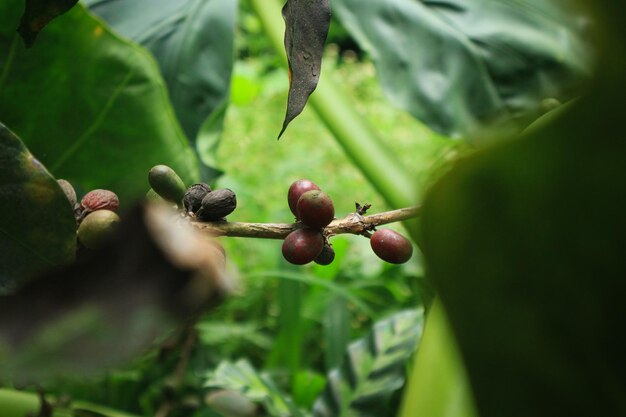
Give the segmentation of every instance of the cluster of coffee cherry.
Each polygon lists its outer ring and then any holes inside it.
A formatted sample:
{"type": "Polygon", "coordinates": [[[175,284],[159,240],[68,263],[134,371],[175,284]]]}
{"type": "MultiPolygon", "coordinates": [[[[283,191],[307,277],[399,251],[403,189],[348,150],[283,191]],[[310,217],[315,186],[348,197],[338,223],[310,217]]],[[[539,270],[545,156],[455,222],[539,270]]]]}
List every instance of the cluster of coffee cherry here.
{"type": "MultiPolygon", "coordinates": [[[[203,221],[213,221],[224,220],[226,216],[233,212],[237,205],[236,195],[231,189],[224,189],[212,190],[208,184],[202,183],[194,184],[190,187],[186,187],[181,179],[172,168],[165,165],[156,165],[149,172],[148,178],[151,189],[157,196],[167,201],[184,207],[186,213],[192,215],[197,219],[203,221]]],[[[148,197],[152,196],[150,191],[148,197]]]]}
{"type": "MultiPolygon", "coordinates": [[[[324,232],[325,228],[333,221],[335,212],[333,203],[330,197],[325,193],[312,181],[305,179],[301,179],[292,183],[288,191],[288,204],[292,212],[302,226],[290,233],[285,239],[282,246],[283,257],[289,262],[298,265],[302,265],[313,262],[323,265],[329,265],[334,259],[335,253],[324,232]]],[[[372,249],[377,256],[387,262],[397,264],[407,262],[412,256],[412,246],[410,241],[395,231],[388,229],[379,229],[369,236],[372,249]]]]}
{"type": "MultiPolygon", "coordinates": [[[[288,191],[288,204],[297,221],[297,227],[283,241],[282,250],[283,256],[288,262],[298,265],[302,265],[313,262],[323,265],[332,263],[336,255],[328,239],[332,234],[328,227],[335,218],[335,210],[331,198],[312,181],[305,179],[300,179],[291,184],[288,191]]],[[[212,190],[208,184],[200,183],[187,187],[173,169],[165,165],[156,165],[149,171],[148,180],[151,187],[147,198],[157,198],[184,208],[185,213],[198,220],[207,222],[224,221],[226,216],[233,212],[237,205],[236,194],[230,189],[212,190]]],[[[119,199],[114,192],[102,189],[93,190],[84,195],[79,204],[74,188],[67,180],[57,180],[72,205],[78,226],[77,234],[79,242],[86,248],[97,249],[106,241],[120,220],[118,215],[119,199]]],[[[370,238],[371,247],[376,255],[383,260],[395,264],[407,262],[412,257],[412,246],[409,240],[393,230],[370,228],[362,234],[370,238]]]]}
{"type": "Polygon", "coordinates": [[[75,188],[66,180],[60,178],[57,182],[67,197],[72,207],[78,226],[77,233],[78,241],[85,247],[91,249],[97,249],[101,247],[103,243],[110,235],[120,220],[117,212],[119,208],[119,198],[115,193],[109,190],[101,189],[97,189],[90,191],[84,195],[79,204],[75,188]]]}

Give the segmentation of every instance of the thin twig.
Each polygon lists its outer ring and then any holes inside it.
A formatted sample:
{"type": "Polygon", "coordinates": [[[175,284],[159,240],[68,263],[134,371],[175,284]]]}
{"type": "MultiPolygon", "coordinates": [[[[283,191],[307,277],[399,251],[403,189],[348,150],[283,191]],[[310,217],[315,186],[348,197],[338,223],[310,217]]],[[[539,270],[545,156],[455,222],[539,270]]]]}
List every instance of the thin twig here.
{"type": "MultiPolygon", "coordinates": [[[[222,222],[209,222],[191,221],[193,226],[206,233],[215,236],[243,237],[250,238],[284,239],[289,233],[304,226],[298,222],[289,224],[285,223],[249,223],[220,221],[222,222]]],[[[406,220],[418,217],[420,213],[420,207],[415,206],[386,212],[364,216],[357,213],[352,213],[341,219],[337,219],[330,223],[324,230],[326,237],[340,234],[347,234],[366,235],[377,226],[406,220]]]]}

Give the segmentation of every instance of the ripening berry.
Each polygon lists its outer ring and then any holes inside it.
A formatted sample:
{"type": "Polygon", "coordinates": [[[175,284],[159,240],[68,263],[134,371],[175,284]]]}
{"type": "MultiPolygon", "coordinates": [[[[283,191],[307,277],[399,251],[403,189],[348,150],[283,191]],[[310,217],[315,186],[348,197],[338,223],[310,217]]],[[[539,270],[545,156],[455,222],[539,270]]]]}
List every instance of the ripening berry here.
{"type": "Polygon", "coordinates": [[[411,258],[413,249],[410,241],[400,234],[390,229],[379,229],[371,236],[370,243],[373,250],[376,255],[383,260],[390,263],[397,264],[405,263],[411,258]]]}
{"type": "Polygon", "coordinates": [[[119,200],[117,195],[113,191],[102,189],[97,189],[91,191],[84,195],[81,201],[81,207],[86,214],[100,210],[109,210],[115,212],[119,209],[119,200]]]}
{"type": "Polygon", "coordinates": [[[313,190],[321,190],[316,184],[309,180],[305,179],[300,179],[291,184],[288,193],[288,203],[291,210],[294,215],[298,217],[297,211],[296,209],[297,203],[302,194],[308,191],[313,190]]]}
{"type": "Polygon", "coordinates": [[[90,249],[100,249],[112,234],[120,220],[119,216],[115,212],[108,210],[97,210],[87,215],[81,223],[78,229],[78,239],[84,246],[90,249]]]}
{"type": "Polygon", "coordinates": [[[334,214],[335,214],[333,202],[327,194],[318,190],[304,192],[298,201],[297,207],[298,218],[306,225],[316,229],[320,229],[328,225],[334,218],[334,214]]]}
{"type": "Polygon", "coordinates": [[[173,169],[165,165],[157,165],[150,169],[148,178],[151,188],[160,196],[167,201],[180,204],[186,191],[186,188],[182,180],[173,169]]]}
{"type": "Polygon", "coordinates": [[[314,259],[314,262],[320,265],[327,265],[331,264],[334,260],[335,256],[335,252],[332,247],[332,246],[325,244],[322,250],[318,256],[314,259]]]}
{"type": "Polygon", "coordinates": [[[290,233],[285,239],[282,246],[282,252],[285,259],[292,264],[303,265],[313,261],[322,251],[324,244],[324,238],[320,232],[309,228],[301,228],[290,233]]]}

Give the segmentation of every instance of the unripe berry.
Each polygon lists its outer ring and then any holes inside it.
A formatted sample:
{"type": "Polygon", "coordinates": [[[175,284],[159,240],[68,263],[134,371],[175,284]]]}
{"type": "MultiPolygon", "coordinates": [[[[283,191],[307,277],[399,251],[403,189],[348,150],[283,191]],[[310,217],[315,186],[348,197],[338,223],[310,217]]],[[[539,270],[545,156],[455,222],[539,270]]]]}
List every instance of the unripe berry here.
{"type": "Polygon", "coordinates": [[[305,179],[300,179],[291,184],[288,193],[288,203],[291,210],[294,215],[298,218],[297,208],[297,203],[303,193],[312,190],[321,190],[316,184],[309,180],[305,179]]]}
{"type": "Polygon", "coordinates": [[[115,212],[108,210],[97,210],[87,216],[81,223],[78,229],[78,239],[84,246],[90,249],[99,249],[109,238],[115,229],[120,220],[119,216],[115,212]]]}
{"type": "Polygon", "coordinates": [[[282,252],[285,259],[292,264],[303,265],[313,261],[322,251],[324,244],[324,238],[320,232],[309,228],[301,228],[290,233],[285,239],[282,246],[282,252]]]}
{"type": "Polygon", "coordinates": [[[202,183],[198,183],[200,184],[195,184],[188,188],[184,196],[183,201],[184,206],[186,211],[189,212],[196,213],[200,209],[203,199],[206,195],[212,191],[209,185],[202,183]]]}
{"type": "Polygon", "coordinates": [[[297,208],[298,218],[306,225],[316,229],[320,229],[328,225],[334,218],[334,206],[329,196],[324,192],[317,190],[315,190],[304,192],[298,201],[297,208]]]}
{"type": "Polygon", "coordinates": [[[150,185],[155,192],[164,199],[172,203],[180,204],[186,191],[186,188],[182,180],[173,169],[165,165],[158,165],[151,168],[148,178],[150,185]]]}
{"type": "Polygon", "coordinates": [[[109,210],[115,212],[119,209],[119,200],[117,195],[112,191],[101,189],[97,189],[91,191],[84,195],[81,201],[81,207],[86,214],[100,210],[109,210]]]}
{"type": "Polygon", "coordinates": [[[314,262],[320,265],[327,265],[331,264],[334,260],[335,256],[335,252],[332,248],[332,246],[325,244],[322,250],[318,256],[314,259],[314,262]]]}
{"type": "Polygon", "coordinates": [[[397,264],[405,263],[411,258],[413,249],[410,241],[400,234],[390,229],[379,229],[371,236],[370,243],[373,250],[376,255],[383,260],[390,263],[397,264]]]}

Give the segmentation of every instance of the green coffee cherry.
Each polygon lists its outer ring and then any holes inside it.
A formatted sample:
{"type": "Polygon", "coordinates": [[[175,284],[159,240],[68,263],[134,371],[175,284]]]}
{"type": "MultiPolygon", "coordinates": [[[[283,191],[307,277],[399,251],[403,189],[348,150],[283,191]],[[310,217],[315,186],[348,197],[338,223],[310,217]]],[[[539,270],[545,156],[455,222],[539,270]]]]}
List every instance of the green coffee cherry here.
{"type": "Polygon", "coordinates": [[[115,212],[108,210],[98,210],[87,215],[81,223],[78,229],[78,239],[84,246],[90,249],[97,249],[101,248],[111,235],[120,221],[119,217],[115,212]]]}
{"type": "Polygon", "coordinates": [[[173,169],[165,165],[158,165],[151,168],[148,178],[151,188],[160,196],[164,199],[173,203],[180,204],[186,192],[186,188],[182,180],[173,169]]]}

